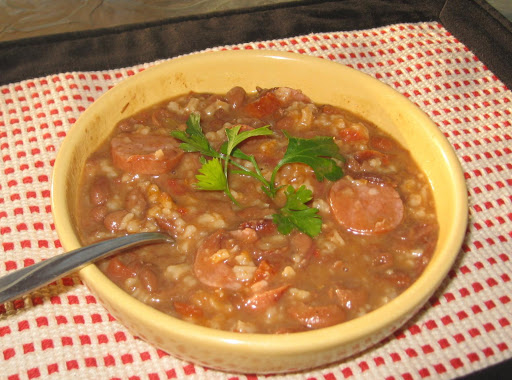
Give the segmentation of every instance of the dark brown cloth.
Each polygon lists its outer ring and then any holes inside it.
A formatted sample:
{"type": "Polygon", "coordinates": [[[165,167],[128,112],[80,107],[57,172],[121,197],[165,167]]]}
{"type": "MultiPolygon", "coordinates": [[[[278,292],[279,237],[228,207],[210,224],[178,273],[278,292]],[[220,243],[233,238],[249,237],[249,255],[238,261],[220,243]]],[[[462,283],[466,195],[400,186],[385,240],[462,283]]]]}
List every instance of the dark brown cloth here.
{"type": "Polygon", "coordinates": [[[439,18],[444,27],[448,30],[463,43],[470,48],[473,53],[502,81],[506,84],[510,90],[512,87],[512,23],[503,16],[484,0],[448,0],[442,9],[439,18]]]}
{"type": "Polygon", "coordinates": [[[0,43],[0,85],[59,72],[113,69],[171,57],[204,49],[210,47],[288,37],[315,32],[328,32],[372,28],[397,23],[431,21],[438,20],[445,0],[419,0],[345,0],[341,1],[306,1],[286,3],[272,6],[215,13],[112,28],[52,35],[0,43]]]}
{"type": "Polygon", "coordinates": [[[512,24],[483,0],[344,0],[340,1],[304,1],[287,3],[271,6],[215,13],[112,28],[52,35],[5,42],[0,43],[0,85],[59,72],[113,69],[172,57],[211,47],[263,40],[283,38],[310,33],[365,29],[398,23],[413,22],[438,21],[466,45],[510,88],[512,84],[512,24]]]}

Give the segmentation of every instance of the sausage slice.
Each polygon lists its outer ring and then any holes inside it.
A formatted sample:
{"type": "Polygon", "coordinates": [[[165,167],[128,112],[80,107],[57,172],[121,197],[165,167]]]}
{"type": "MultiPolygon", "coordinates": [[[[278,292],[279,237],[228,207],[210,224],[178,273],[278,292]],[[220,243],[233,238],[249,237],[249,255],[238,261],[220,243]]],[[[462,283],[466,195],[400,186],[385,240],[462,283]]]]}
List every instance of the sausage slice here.
{"type": "Polygon", "coordinates": [[[404,213],[404,206],[399,194],[391,185],[385,184],[376,184],[364,181],[352,181],[346,178],[343,178],[335,183],[330,190],[329,198],[332,211],[338,223],[343,227],[352,232],[365,235],[373,235],[388,232],[394,229],[401,223],[404,213]]]}
{"type": "Polygon", "coordinates": [[[158,175],[163,174],[176,166],[183,155],[178,143],[175,139],[169,136],[155,135],[148,135],[123,133],[114,137],[111,142],[111,152],[114,165],[123,170],[132,173],[139,174],[158,175]]]}

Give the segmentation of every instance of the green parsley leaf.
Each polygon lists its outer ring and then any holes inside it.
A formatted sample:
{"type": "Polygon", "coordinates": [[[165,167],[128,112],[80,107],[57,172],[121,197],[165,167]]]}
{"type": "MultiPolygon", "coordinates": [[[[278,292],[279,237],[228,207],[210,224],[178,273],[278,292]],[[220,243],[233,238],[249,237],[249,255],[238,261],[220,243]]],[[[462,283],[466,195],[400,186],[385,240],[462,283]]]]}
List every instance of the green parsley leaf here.
{"type": "Polygon", "coordinates": [[[311,139],[306,139],[293,137],[286,134],[289,140],[288,146],[284,156],[273,171],[273,180],[278,170],[286,164],[293,163],[303,163],[308,165],[314,169],[315,175],[319,182],[326,178],[331,181],[335,181],[343,177],[343,170],[333,159],[344,161],[343,156],[339,153],[339,149],[332,137],[321,136],[317,136],[311,139]]]}
{"type": "Polygon", "coordinates": [[[227,187],[227,179],[224,174],[221,162],[218,158],[214,158],[210,160],[207,160],[201,157],[202,166],[199,170],[200,174],[196,175],[197,181],[196,187],[201,190],[219,190],[226,191],[227,187]]]}
{"type": "Polygon", "coordinates": [[[204,155],[211,157],[219,157],[219,153],[212,148],[208,140],[205,136],[200,125],[200,113],[191,113],[186,123],[187,125],[185,132],[181,131],[172,131],[171,134],[176,139],[183,141],[179,148],[186,152],[199,152],[204,155]]]}
{"type": "Polygon", "coordinates": [[[285,206],[281,208],[279,214],[273,214],[273,220],[276,224],[280,233],[285,235],[290,233],[293,229],[297,229],[302,232],[312,237],[317,236],[321,231],[322,221],[318,213],[319,210],[315,208],[311,208],[306,205],[312,198],[312,191],[308,189],[303,185],[295,191],[295,190],[290,184],[285,191],[287,199],[285,206]]]}
{"type": "Polygon", "coordinates": [[[271,135],[273,132],[270,130],[268,125],[263,127],[258,128],[244,131],[240,133],[241,125],[237,125],[236,127],[230,128],[225,131],[228,138],[226,149],[226,155],[230,156],[235,147],[247,139],[251,137],[267,135],[271,135]]]}
{"type": "Polygon", "coordinates": [[[236,146],[251,137],[270,135],[274,133],[266,126],[250,130],[244,131],[240,133],[241,125],[237,125],[237,126],[225,130],[228,140],[221,146],[220,151],[226,157],[225,166],[225,172],[227,176],[227,160],[240,169],[241,170],[234,170],[233,173],[244,175],[248,175],[258,180],[263,183],[263,188],[264,190],[270,186],[267,180],[263,176],[254,156],[245,154],[236,146]],[[251,162],[255,171],[253,171],[237,163],[229,158],[230,156],[251,162]]]}

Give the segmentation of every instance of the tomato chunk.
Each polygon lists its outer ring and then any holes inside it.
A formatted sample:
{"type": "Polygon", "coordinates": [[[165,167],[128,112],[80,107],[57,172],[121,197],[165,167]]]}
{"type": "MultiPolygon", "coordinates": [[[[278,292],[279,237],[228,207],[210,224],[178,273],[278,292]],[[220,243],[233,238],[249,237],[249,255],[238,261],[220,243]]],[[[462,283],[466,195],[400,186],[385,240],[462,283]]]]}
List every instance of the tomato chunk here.
{"type": "Polygon", "coordinates": [[[203,316],[203,312],[202,309],[195,305],[183,302],[175,301],[174,300],[173,305],[177,313],[178,313],[182,316],[187,317],[198,318],[203,316]]]}
{"type": "Polygon", "coordinates": [[[369,138],[369,133],[366,127],[361,124],[353,124],[339,131],[340,138],[347,143],[356,143],[367,142],[369,138]]]}
{"type": "Polygon", "coordinates": [[[246,301],[245,305],[249,310],[258,311],[263,311],[267,309],[271,306],[277,303],[284,293],[289,287],[289,285],[285,285],[259,293],[253,295],[246,301]]]}
{"type": "Polygon", "coordinates": [[[332,211],[339,224],[348,230],[357,233],[365,235],[371,235],[388,232],[394,229],[401,223],[404,213],[404,206],[399,194],[391,185],[385,184],[376,184],[368,182],[351,181],[345,178],[336,182],[332,187],[330,191],[329,198],[332,211]]]}
{"type": "Polygon", "coordinates": [[[170,136],[150,135],[146,135],[134,133],[132,134],[123,133],[114,137],[111,142],[111,149],[112,159],[115,166],[130,173],[156,175],[162,174],[170,170],[176,166],[180,160],[183,154],[176,140],[170,136]]]}
{"type": "Polygon", "coordinates": [[[280,108],[280,102],[278,98],[271,92],[267,92],[254,102],[250,103],[245,106],[245,111],[253,117],[258,118],[262,118],[266,116],[270,116],[280,108]]]}

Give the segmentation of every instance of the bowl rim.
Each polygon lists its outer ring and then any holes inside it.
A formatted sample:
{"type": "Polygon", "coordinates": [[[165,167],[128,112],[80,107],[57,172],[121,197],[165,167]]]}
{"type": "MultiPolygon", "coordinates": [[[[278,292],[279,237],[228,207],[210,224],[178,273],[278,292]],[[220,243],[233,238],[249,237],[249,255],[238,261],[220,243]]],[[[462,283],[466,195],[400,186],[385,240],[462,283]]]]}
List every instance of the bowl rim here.
{"type": "Polygon", "coordinates": [[[66,236],[75,235],[71,220],[60,215],[67,208],[63,180],[58,176],[72,152],[66,142],[79,133],[78,128],[87,114],[96,108],[103,98],[122,91],[133,83],[139,77],[162,69],[162,65],[171,65],[177,61],[202,59],[203,54],[216,55],[228,60],[231,56],[266,59],[283,59],[323,65],[338,65],[339,70],[346,70],[348,74],[360,76],[362,81],[369,82],[395,101],[406,106],[434,137],[448,163],[454,185],[453,193],[466,195],[457,197],[454,207],[455,220],[462,222],[452,227],[442,253],[434,256],[418,279],[400,295],[386,304],[364,315],[334,326],[309,331],[286,334],[260,334],[232,332],[196,325],[168,315],[141,302],[122,290],[103,274],[96,265],[92,264],[80,270],[80,276],[86,283],[100,281],[104,282],[105,290],[122,300],[125,304],[125,308],[136,308],[148,319],[159,322],[162,329],[168,330],[185,338],[200,341],[207,341],[211,344],[229,344],[250,351],[265,351],[273,353],[298,353],[306,351],[304,345],[296,344],[299,338],[306,344],[314,342],[315,348],[326,348],[345,343],[353,342],[372,335],[376,331],[392,326],[396,318],[386,318],[386,315],[402,316],[416,312],[439,287],[458,255],[466,231],[468,211],[467,192],[461,165],[451,145],[438,127],[418,106],[388,85],[369,75],[340,63],[301,54],[271,50],[224,50],[195,53],[170,59],[148,68],[120,82],[100,97],[83,112],[66,136],[57,155],[52,173],[51,204],[55,227],[64,248],[68,250],[77,248],[77,236],[74,241],[66,236]]]}

